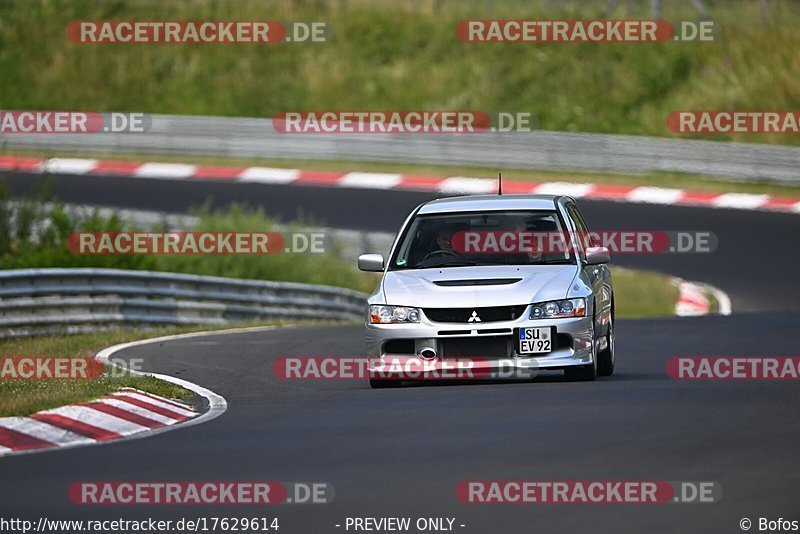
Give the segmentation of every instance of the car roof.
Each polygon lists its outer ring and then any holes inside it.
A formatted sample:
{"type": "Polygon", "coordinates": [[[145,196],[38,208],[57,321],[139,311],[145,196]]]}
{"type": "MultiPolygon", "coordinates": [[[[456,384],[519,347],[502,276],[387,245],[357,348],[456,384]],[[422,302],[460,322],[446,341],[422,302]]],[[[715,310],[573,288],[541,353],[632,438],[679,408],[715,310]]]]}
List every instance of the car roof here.
{"type": "Polygon", "coordinates": [[[514,210],[556,210],[556,201],[563,195],[543,194],[504,194],[502,195],[475,195],[450,197],[433,200],[420,207],[418,214],[452,213],[457,212],[514,210]]]}

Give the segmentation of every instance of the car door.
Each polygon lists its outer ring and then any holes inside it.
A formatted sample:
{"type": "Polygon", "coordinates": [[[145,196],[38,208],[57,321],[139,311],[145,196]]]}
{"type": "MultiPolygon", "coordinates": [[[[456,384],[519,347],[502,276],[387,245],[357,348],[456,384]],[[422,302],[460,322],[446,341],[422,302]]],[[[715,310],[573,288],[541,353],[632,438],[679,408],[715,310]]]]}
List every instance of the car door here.
{"type": "MultiPolygon", "coordinates": [[[[606,264],[594,265],[588,265],[582,262],[582,276],[588,281],[592,288],[597,308],[596,321],[595,327],[597,335],[605,335],[612,316],[613,292],[610,269],[606,264]]],[[[578,245],[583,257],[585,250],[583,245],[594,246],[599,245],[591,235],[580,210],[574,202],[568,202],[565,206],[578,234],[578,245]]]]}

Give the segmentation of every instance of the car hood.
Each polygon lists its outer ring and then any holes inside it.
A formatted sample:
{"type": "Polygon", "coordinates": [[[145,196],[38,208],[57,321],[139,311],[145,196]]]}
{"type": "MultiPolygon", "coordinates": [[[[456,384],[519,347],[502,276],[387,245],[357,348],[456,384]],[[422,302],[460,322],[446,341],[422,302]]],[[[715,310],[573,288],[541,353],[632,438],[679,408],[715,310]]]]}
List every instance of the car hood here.
{"type": "Polygon", "coordinates": [[[468,308],[524,304],[565,298],[576,273],[577,265],[522,265],[518,266],[477,266],[390,271],[385,274],[382,285],[386,304],[430,308],[468,308]]]}

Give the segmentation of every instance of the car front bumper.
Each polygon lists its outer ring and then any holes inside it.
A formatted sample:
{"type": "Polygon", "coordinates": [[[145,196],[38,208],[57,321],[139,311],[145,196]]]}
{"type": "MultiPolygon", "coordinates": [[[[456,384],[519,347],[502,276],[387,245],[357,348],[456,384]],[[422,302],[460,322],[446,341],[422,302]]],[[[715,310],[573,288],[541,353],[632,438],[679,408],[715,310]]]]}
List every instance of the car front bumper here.
{"type": "Polygon", "coordinates": [[[529,320],[527,310],[519,320],[510,321],[466,324],[462,323],[433,323],[423,316],[421,323],[391,324],[365,324],[367,348],[370,357],[379,357],[385,362],[389,357],[419,355],[425,347],[436,352],[436,360],[446,360],[451,356],[444,351],[451,340],[457,340],[463,346],[467,346],[472,342],[479,344],[490,337],[506,339],[507,343],[505,353],[482,357],[478,354],[472,354],[482,367],[507,369],[510,365],[521,370],[552,370],[591,364],[593,360],[593,338],[594,330],[591,317],[555,319],[529,320]],[[553,327],[555,334],[553,341],[558,342],[551,352],[533,355],[516,353],[516,336],[520,327],[553,327]],[[400,346],[404,349],[399,352],[393,349],[400,346]]]}

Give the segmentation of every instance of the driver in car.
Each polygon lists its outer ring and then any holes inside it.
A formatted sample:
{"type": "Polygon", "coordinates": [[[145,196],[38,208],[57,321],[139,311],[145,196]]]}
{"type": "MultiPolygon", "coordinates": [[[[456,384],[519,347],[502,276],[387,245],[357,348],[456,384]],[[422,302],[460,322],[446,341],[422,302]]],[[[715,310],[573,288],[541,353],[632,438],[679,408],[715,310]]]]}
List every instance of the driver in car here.
{"type": "Polygon", "coordinates": [[[435,241],[436,245],[438,246],[439,250],[443,250],[452,251],[452,238],[456,231],[454,227],[442,227],[438,232],[435,241]]]}

